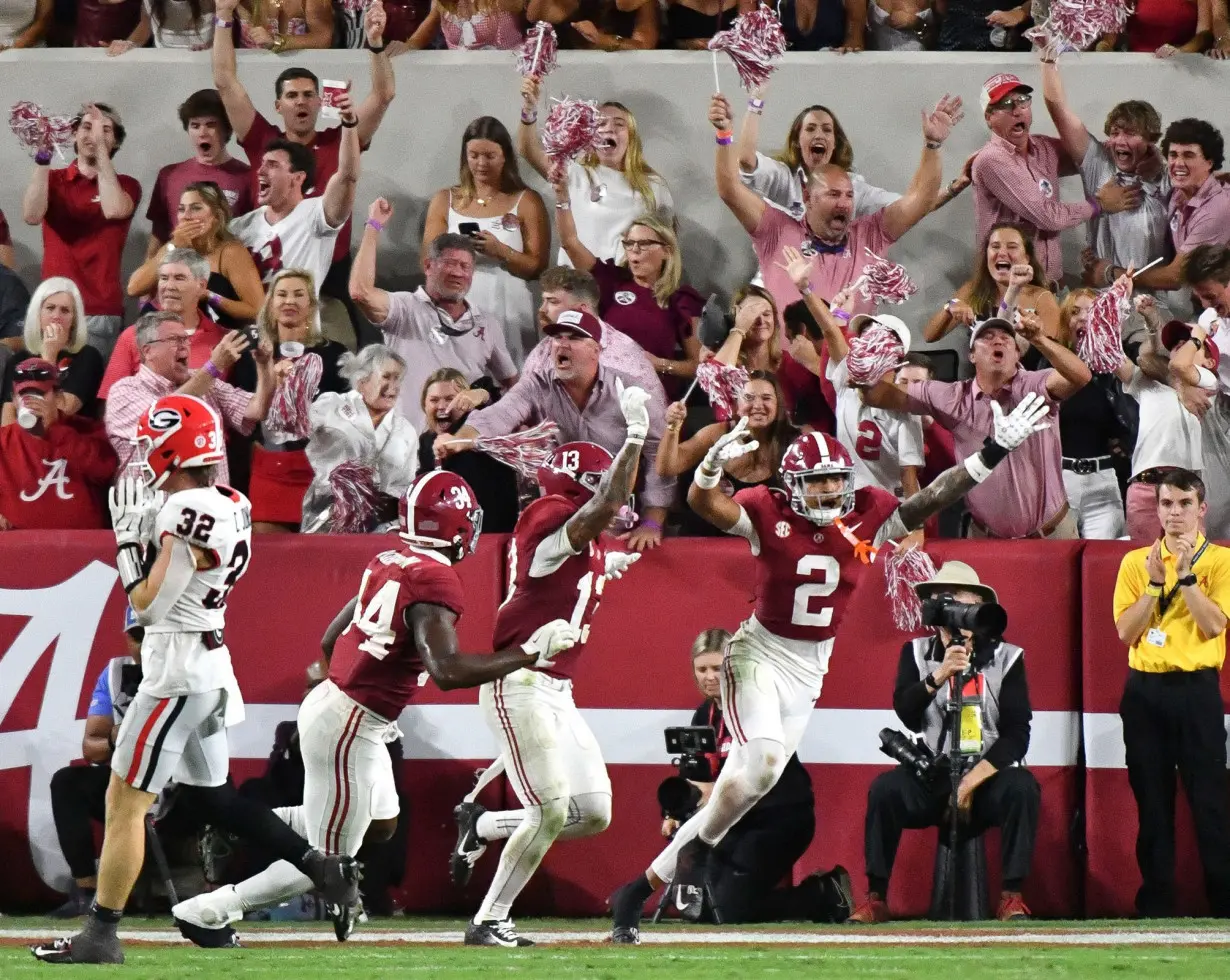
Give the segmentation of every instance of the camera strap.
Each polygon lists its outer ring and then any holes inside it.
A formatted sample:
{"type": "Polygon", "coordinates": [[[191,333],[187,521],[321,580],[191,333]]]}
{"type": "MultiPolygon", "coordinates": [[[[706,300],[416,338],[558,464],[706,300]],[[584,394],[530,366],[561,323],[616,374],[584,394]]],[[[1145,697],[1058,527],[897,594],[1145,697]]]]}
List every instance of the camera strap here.
{"type": "MultiPolygon", "coordinates": [[[[1177,581],[1175,585],[1158,599],[1159,613],[1159,618],[1165,616],[1168,608],[1176,597],[1181,587],[1177,581]]],[[[1197,562],[1209,545],[1209,541],[1206,536],[1205,541],[1193,556],[1189,567],[1193,570],[1197,562]]]]}

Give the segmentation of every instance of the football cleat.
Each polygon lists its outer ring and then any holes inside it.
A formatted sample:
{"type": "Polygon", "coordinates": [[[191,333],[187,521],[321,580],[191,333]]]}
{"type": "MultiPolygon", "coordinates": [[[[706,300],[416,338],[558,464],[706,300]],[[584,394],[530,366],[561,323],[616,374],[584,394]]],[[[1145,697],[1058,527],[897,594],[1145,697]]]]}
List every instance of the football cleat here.
{"type": "Polygon", "coordinates": [[[636,880],[622,886],[613,893],[608,900],[612,918],[612,941],[623,943],[633,942],[639,944],[639,927],[646,898],[639,887],[640,881],[636,880]]]}
{"type": "Polygon", "coordinates": [[[612,944],[619,944],[640,945],[640,940],[639,929],[635,927],[622,927],[618,926],[613,928],[611,938],[612,944]]]}
{"type": "Polygon", "coordinates": [[[503,920],[487,920],[480,923],[468,923],[464,938],[464,945],[477,946],[496,946],[510,948],[533,946],[534,942],[517,934],[514,923],[509,919],[503,920]]]}
{"type": "Polygon", "coordinates": [[[173,921],[183,937],[201,948],[219,949],[224,948],[242,948],[236,930],[229,925],[219,928],[207,928],[185,920],[176,916],[173,921]]]}
{"type": "Polygon", "coordinates": [[[484,854],[488,843],[477,834],[477,820],[487,810],[476,802],[461,802],[454,810],[454,815],[458,828],[458,839],[450,857],[449,870],[450,879],[455,886],[464,887],[470,879],[475,862],[484,854]]]}
{"type": "Polygon", "coordinates": [[[330,905],[326,902],[325,909],[326,913],[333,924],[336,940],[344,943],[351,935],[355,925],[358,921],[365,920],[362,900],[358,899],[354,904],[330,905]]]}
{"type": "Polygon", "coordinates": [[[40,961],[55,964],[123,964],[125,960],[120,941],[116,935],[103,936],[84,931],[75,936],[63,938],[30,947],[31,954],[40,961]]]}

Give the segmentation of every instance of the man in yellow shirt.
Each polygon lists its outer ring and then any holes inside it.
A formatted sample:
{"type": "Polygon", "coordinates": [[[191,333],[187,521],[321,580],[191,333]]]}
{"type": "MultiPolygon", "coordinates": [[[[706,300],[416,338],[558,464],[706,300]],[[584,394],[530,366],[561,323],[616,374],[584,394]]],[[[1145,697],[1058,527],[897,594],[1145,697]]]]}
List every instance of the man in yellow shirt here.
{"type": "Polygon", "coordinates": [[[1225,659],[1227,612],[1230,608],[1230,550],[1210,543],[1200,531],[1207,508],[1204,484],[1194,472],[1176,469],[1166,474],[1158,487],[1158,514],[1164,536],[1150,547],[1133,550],[1123,557],[1114,592],[1114,612],[1119,638],[1129,646],[1129,675],[1120,705],[1129,780],[1137,804],[1139,825],[1136,853],[1143,881],[1136,897],[1136,910],[1145,917],[1174,916],[1174,822],[1176,769],[1181,773],[1195,824],[1210,910],[1214,916],[1230,917],[1230,809],[1227,805],[1226,736],[1218,673],[1225,659]]]}

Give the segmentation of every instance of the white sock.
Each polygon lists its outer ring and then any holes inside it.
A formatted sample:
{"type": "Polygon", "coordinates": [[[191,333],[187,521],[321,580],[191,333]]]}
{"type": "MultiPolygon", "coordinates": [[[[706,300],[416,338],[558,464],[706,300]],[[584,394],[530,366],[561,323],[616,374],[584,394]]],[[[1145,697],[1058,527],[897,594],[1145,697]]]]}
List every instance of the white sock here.
{"type": "Polygon", "coordinates": [[[475,924],[491,920],[501,921],[508,918],[513,903],[541,862],[551,844],[559,835],[567,821],[568,800],[554,800],[537,807],[526,808],[523,819],[509,838],[502,851],[496,873],[480,907],[473,920],[475,924]]]}
{"type": "Polygon", "coordinates": [[[313,881],[288,862],[281,860],[269,866],[266,870],[236,885],[234,889],[245,912],[268,907],[304,894],[313,888],[313,881]]]}
{"type": "Polygon", "coordinates": [[[274,813],[296,833],[303,838],[308,839],[308,833],[305,815],[305,809],[303,805],[291,807],[282,807],[274,808],[274,813]]]}
{"type": "Polygon", "coordinates": [[[482,814],[476,822],[476,833],[486,841],[506,839],[513,833],[525,818],[525,810],[513,810],[511,811],[489,811],[482,814]]]}
{"type": "Polygon", "coordinates": [[[664,850],[651,862],[650,869],[662,883],[668,884],[674,880],[680,850],[697,836],[703,815],[703,809],[694,815],[677,829],[675,835],[664,850]]]}

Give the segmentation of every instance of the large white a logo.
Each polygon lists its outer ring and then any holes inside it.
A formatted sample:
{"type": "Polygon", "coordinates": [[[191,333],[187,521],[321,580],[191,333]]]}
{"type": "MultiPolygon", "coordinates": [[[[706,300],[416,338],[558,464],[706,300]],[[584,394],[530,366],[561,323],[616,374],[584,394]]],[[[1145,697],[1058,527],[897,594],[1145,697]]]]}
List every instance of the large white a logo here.
{"type": "Polygon", "coordinates": [[[41,460],[48,467],[48,471],[39,481],[37,489],[30,495],[23,491],[19,494],[21,500],[31,502],[39,499],[51,486],[55,486],[58,499],[63,500],[73,500],[73,494],[67,489],[70,481],[66,471],[67,460],[63,459],[49,460],[41,460]]]}
{"type": "Polygon", "coordinates": [[[50,780],[55,771],[80,758],[84,721],[76,718],[95,632],[118,575],[115,569],[95,560],[70,579],[45,589],[0,589],[0,616],[18,616],[29,620],[0,658],[0,719],[6,718],[31,672],[49,647],[54,647],[39,716],[34,730],[0,732],[0,770],[31,767],[28,829],[33,862],[44,883],[63,892],[71,879],[55,833],[50,800],[50,780]]]}

